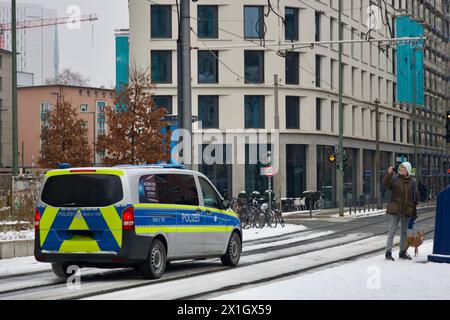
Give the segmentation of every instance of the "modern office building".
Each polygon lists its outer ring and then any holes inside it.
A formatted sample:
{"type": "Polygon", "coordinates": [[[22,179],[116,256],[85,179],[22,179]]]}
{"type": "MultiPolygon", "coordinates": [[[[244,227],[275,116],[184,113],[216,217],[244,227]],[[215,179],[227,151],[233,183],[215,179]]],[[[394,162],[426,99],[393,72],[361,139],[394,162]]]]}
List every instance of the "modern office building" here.
{"type": "MultiPolygon", "coordinates": [[[[17,50],[20,54],[17,59],[18,72],[34,73],[34,84],[39,85],[44,84],[46,79],[53,79],[57,75],[59,67],[59,55],[58,30],[56,25],[42,27],[23,29],[17,29],[17,50]]],[[[21,22],[25,21],[45,19],[53,19],[57,17],[56,10],[46,8],[42,5],[35,4],[17,3],[17,21],[21,22]]],[[[11,6],[10,1],[4,2],[0,2],[0,23],[11,23],[11,6]]],[[[5,31],[3,36],[4,42],[4,49],[11,50],[11,31],[5,31]]]]}
{"type": "MultiPolygon", "coordinates": [[[[203,121],[203,129],[275,129],[275,105],[279,108],[280,130],[281,191],[283,197],[298,197],[306,190],[319,190],[324,192],[327,206],[336,206],[336,164],[327,160],[338,144],[339,119],[338,96],[338,45],[328,43],[311,45],[307,42],[338,40],[338,0],[286,0],[274,1],[258,0],[225,0],[218,3],[212,1],[191,3],[192,89],[192,114],[203,121]],[[274,74],[279,78],[278,101],[275,101],[274,74]]],[[[376,130],[375,100],[380,102],[380,130],[381,170],[377,175],[382,176],[389,165],[393,165],[405,159],[413,162],[413,118],[411,109],[396,103],[396,46],[379,46],[377,42],[344,43],[343,67],[344,77],[344,144],[348,165],[345,170],[345,198],[348,203],[362,194],[369,200],[374,198],[376,130]]],[[[420,163],[426,169],[426,183],[436,191],[449,182],[446,178],[448,154],[445,148],[443,115],[448,105],[448,68],[449,64],[448,35],[449,8],[445,1],[414,1],[414,5],[422,11],[413,11],[428,23],[426,59],[427,68],[441,74],[426,72],[427,96],[426,104],[419,116],[420,128],[419,141],[420,163]]],[[[130,26],[130,61],[139,66],[150,68],[157,98],[164,101],[177,115],[177,55],[178,21],[175,1],[167,0],[147,1],[129,0],[130,26]]],[[[343,34],[345,40],[378,39],[395,37],[394,16],[401,14],[411,14],[412,1],[382,1],[383,6],[379,13],[379,23],[370,23],[370,0],[343,1],[343,34]]],[[[241,165],[196,165],[195,168],[206,173],[219,187],[223,193],[235,196],[242,190],[263,192],[267,187],[267,178],[260,175],[261,163],[241,165]]],[[[238,146],[248,155],[251,144],[238,146]]]]}

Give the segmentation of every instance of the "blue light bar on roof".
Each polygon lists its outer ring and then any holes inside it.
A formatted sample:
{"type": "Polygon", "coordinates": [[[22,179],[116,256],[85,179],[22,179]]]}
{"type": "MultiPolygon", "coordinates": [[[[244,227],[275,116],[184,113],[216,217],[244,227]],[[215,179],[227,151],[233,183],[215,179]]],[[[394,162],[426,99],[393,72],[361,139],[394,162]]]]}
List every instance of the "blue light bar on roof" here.
{"type": "Polygon", "coordinates": [[[117,165],[114,167],[121,168],[154,168],[173,169],[185,169],[184,165],[174,164],[149,164],[147,165],[117,165]]]}

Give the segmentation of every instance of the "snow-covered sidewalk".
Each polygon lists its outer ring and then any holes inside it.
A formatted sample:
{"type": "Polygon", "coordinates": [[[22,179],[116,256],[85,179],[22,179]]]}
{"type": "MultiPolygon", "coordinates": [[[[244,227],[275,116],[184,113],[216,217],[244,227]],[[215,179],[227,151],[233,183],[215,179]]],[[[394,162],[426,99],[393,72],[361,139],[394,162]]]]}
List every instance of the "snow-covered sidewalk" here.
{"type": "MultiPolygon", "coordinates": [[[[397,260],[393,262],[384,260],[383,254],[378,254],[371,257],[327,268],[291,278],[230,293],[214,298],[224,300],[256,300],[273,299],[286,300],[321,299],[346,300],[367,299],[371,300],[382,299],[394,300],[415,299],[450,299],[450,268],[448,264],[440,264],[427,261],[427,256],[432,253],[433,240],[425,242],[420,248],[419,257],[413,257],[413,261],[403,261],[397,260]]],[[[398,258],[398,250],[393,255],[398,258]]]]}

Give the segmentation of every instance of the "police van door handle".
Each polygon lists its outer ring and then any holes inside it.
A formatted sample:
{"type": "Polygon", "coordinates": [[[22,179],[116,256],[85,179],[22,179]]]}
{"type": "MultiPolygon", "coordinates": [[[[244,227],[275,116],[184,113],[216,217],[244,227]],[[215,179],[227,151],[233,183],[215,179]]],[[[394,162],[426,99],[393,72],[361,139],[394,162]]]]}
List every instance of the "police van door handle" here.
{"type": "Polygon", "coordinates": [[[213,213],[209,210],[207,210],[204,212],[208,215],[211,215],[213,213]]]}
{"type": "Polygon", "coordinates": [[[196,209],[196,213],[200,215],[201,213],[202,215],[202,211],[199,207],[199,209],[196,209]]]}

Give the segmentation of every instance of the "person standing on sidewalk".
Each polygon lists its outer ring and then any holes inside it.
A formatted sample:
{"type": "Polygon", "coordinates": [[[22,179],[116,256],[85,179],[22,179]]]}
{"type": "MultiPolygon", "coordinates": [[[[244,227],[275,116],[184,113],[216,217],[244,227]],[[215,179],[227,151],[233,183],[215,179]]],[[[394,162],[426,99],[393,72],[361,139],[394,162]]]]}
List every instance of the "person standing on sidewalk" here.
{"type": "Polygon", "coordinates": [[[417,214],[418,192],[416,182],[411,176],[412,165],[408,162],[404,162],[399,166],[398,175],[394,172],[393,166],[389,167],[388,171],[383,180],[383,184],[385,188],[391,191],[391,196],[387,208],[387,214],[389,217],[389,230],[387,240],[385,259],[393,261],[392,253],[393,241],[399,221],[401,227],[399,259],[411,260],[411,258],[407,252],[407,232],[408,222],[410,218],[417,219],[417,214]]]}

